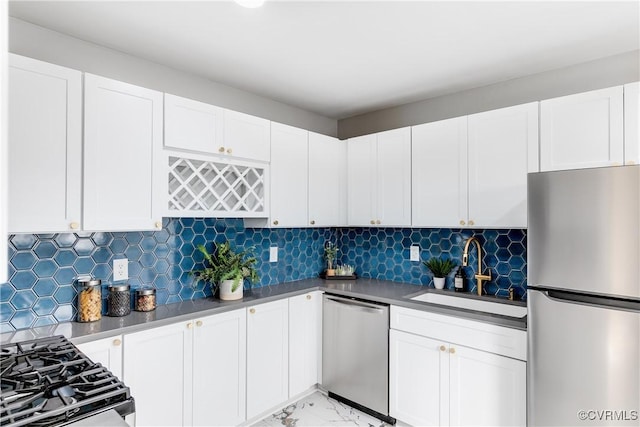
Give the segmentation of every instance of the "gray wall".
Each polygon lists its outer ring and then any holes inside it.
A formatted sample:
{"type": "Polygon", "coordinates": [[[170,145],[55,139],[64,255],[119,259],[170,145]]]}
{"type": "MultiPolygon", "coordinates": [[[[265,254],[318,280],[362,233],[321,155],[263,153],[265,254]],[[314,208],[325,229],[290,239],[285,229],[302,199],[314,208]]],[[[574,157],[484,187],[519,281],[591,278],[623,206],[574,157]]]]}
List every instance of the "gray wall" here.
{"type": "Polygon", "coordinates": [[[478,88],[394,107],[343,119],[338,121],[338,137],[342,139],[412,125],[430,122],[544,99],[613,86],[640,80],[640,50],[629,52],[569,67],[532,75],[478,88]]]}
{"type": "Polygon", "coordinates": [[[326,117],[197,76],[69,36],[10,17],[9,26],[9,51],[21,55],[134,84],[145,87],[193,99],[331,136],[337,136],[337,121],[326,117]]]}

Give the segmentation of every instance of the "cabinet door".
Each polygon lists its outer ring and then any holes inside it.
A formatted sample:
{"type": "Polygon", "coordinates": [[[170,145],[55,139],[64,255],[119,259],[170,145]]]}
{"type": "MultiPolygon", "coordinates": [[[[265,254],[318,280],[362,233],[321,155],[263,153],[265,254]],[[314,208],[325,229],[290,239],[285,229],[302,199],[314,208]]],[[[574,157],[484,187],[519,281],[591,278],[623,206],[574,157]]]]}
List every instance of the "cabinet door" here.
{"type": "Polygon", "coordinates": [[[377,206],[376,225],[388,226],[411,226],[411,129],[407,127],[377,134],[377,174],[376,178],[377,200],[377,206]]]}
{"type": "Polygon", "coordinates": [[[526,363],[521,361],[461,346],[452,346],[453,353],[449,353],[450,399],[450,426],[526,426],[526,363]]]}
{"type": "Polygon", "coordinates": [[[335,138],[310,132],[309,137],[309,180],[308,184],[309,192],[309,224],[321,227],[342,226],[346,225],[347,200],[346,175],[347,164],[346,159],[347,154],[346,143],[335,138]]]}
{"type": "Polygon", "coordinates": [[[89,230],[153,230],[161,227],[160,209],[167,196],[161,192],[159,182],[166,178],[160,155],[162,143],[162,93],[93,75],[85,74],[85,135],[84,158],[84,229],[89,230]]]}
{"type": "Polygon", "coordinates": [[[248,159],[270,162],[270,122],[265,119],[225,109],[223,114],[224,120],[224,134],[223,141],[226,155],[248,159]]]}
{"type": "Polygon", "coordinates": [[[640,118],[640,82],[636,82],[624,85],[624,122],[625,164],[629,165],[640,164],[640,128],[639,124],[640,118]]]}
{"type": "Polygon", "coordinates": [[[249,308],[247,315],[247,418],[250,419],[266,411],[275,407],[288,399],[288,300],[281,300],[254,306],[249,308]]]}
{"type": "Polygon", "coordinates": [[[136,426],[154,426],[169,425],[174,426],[191,425],[192,379],[192,344],[193,338],[192,323],[183,322],[135,333],[124,335],[124,382],[130,389],[136,405],[136,426]]]}
{"type": "Polygon", "coordinates": [[[562,170],[610,166],[623,163],[623,87],[615,87],[546,100],[540,102],[540,168],[543,171],[562,170]]]}
{"type": "Polygon", "coordinates": [[[348,215],[347,222],[349,226],[370,226],[375,224],[377,199],[376,194],[376,164],[377,160],[376,151],[376,135],[368,135],[349,139],[347,143],[347,173],[348,215]]]}
{"type": "Polygon", "coordinates": [[[245,421],[246,377],[246,309],[241,309],[200,319],[195,321],[193,348],[193,426],[212,426],[238,425],[245,421]]]}
{"type": "Polygon", "coordinates": [[[271,221],[273,227],[302,227],[307,226],[307,215],[308,201],[307,197],[308,159],[308,131],[272,122],[271,135],[271,221]]]}
{"type": "Polygon", "coordinates": [[[15,55],[10,55],[9,80],[9,150],[8,223],[9,232],[26,232],[35,233],[66,232],[81,228],[82,143],[82,72],[15,55]]]}
{"type": "MultiPolygon", "coordinates": [[[[8,41],[7,32],[0,39],[0,242],[7,242],[7,224],[8,212],[7,203],[8,199],[7,195],[8,161],[7,157],[8,145],[8,134],[7,130],[8,120],[8,41]]],[[[8,279],[8,245],[3,243],[0,247],[0,283],[5,283],[8,279]]],[[[8,2],[0,2],[0,28],[8,28],[8,2]]]]}
{"type": "Polygon", "coordinates": [[[312,292],[307,294],[289,298],[289,398],[292,398],[316,385],[319,381],[319,371],[321,354],[322,326],[321,312],[322,308],[322,292],[312,292]]]}
{"type": "Polygon", "coordinates": [[[468,116],[468,150],[469,166],[468,211],[468,226],[481,227],[527,228],[527,172],[537,171],[538,111],[538,103],[531,103],[468,116]]]}
{"type": "Polygon", "coordinates": [[[418,426],[431,426],[448,425],[448,381],[449,359],[446,346],[441,342],[424,337],[391,329],[390,333],[389,374],[389,407],[390,415],[405,423],[418,426]]]}
{"type": "Polygon", "coordinates": [[[102,364],[105,367],[118,378],[122,380],[122,361],[123,357],[122,352],[122,335],[89,342],[77,345],[78,349],[94,362],[102,364]]]}
{"type": "Polygon", "coordinates": [[[453,227],[466,226],[467,218],[467,116],[453,119],[419,125],[412,128],[412,225],[419,227],[453,227]]]}
{"type": "Polygon", "coordinates": [[[164,146],[166,147],[196,151],[209,154],[219,154],[220,149],[225,150],[222,143],[223,131],[223,108],[188,99],[164,93],[164,146]]]}

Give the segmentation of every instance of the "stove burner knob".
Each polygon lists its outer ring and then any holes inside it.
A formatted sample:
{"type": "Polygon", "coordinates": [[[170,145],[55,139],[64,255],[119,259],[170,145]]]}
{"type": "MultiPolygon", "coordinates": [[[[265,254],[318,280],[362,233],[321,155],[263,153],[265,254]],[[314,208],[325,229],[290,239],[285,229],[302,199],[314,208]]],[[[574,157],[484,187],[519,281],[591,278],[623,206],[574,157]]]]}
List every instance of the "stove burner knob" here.
{"type": "Polygon", "coordinates": [[[120,346],[122,343],[123,342],[119,339],[114,339],[113,341],[113,345],[116,346],[120,346]]]}

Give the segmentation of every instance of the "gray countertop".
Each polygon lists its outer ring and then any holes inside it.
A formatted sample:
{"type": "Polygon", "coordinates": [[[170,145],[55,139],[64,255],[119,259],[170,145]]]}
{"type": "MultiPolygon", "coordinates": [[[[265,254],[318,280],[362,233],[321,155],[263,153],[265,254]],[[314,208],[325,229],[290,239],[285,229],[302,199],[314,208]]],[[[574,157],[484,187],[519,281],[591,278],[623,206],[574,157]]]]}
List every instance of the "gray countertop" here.
{"type": "MultiPolygon", "coordinates": [[[[2,334],[0,338],[1,343],[15,342],[56,335],[63,335],[76,344],[87,342],[116,335],[134,332],[196,318],[217,314],[236,309],[290,297],[312,291],[318,290],[338,295],[358,298],[410,308],[479,321],[526,331],[526,317],[520,319],[429,303],[409,300],[409,298],[426,292],[435,292],[455,295],[461,298],[479,298],[497,300],[493,297],[480,297],[468,293],[462,294],[416,285],[381,280],[361,278],[357,280],[334,280],[310,279],[245,290],[243,299],[238,301],[222,301],[216,298],[206,298],[159,306],[152,312],[133,312],[125,317],[113,317],[103,316],[101,320],[90,323],[67,322],[2,334]]],[[[499,299],[506,304],[525,305],[525,302],[515,302],[499,299]]]]}

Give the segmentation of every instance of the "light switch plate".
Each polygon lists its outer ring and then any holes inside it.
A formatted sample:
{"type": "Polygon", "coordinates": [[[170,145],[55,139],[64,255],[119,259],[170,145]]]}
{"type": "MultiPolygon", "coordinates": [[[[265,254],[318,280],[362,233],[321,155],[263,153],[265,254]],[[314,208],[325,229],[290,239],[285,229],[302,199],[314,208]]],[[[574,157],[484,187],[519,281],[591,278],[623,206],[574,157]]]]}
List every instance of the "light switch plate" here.
{"type": "Polygon", "coordinates": [[[277,262],[278,260],[278,247],[276,246],[272,246],[274,247],[270,247],[269,260],[269,262],[277,262]]]}
{"type": "Polygon", "coordinates": [[[127,257],[122,259],[113,259],[113,282],[117,281],[128,280],[128,261],[127,257]]]}
{"type": "Polygon", "coordinates": [[[410,261],[419,261],[420,259],[420,247],[416,245],[412,245],[410,248],[410,261]]]}

